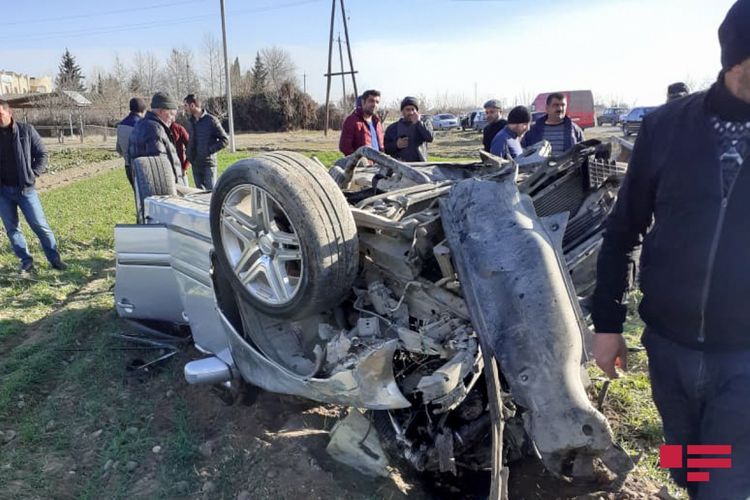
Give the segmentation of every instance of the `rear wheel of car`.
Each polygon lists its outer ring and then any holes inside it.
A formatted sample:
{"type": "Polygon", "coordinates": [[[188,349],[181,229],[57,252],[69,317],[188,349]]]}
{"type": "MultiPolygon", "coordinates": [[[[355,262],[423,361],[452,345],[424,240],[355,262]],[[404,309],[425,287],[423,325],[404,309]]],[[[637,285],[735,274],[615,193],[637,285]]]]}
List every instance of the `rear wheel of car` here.
{"type": "Polygon", "coordinates": [[[174,173],[171,165],[164,157],[140,157],[131,160],[134,179],[136,214],[139,223],[144,223],[144,202],[147,197],[159,195],[177,195],[174,173]]]}
{"type": "Polygon", "coordinates": [[[277,318],[292,319],[301,318],[329,309],[339,303],[350,291],[358,269],[358,241],[355,223],[345,198],[331,177],[315,162],[297,153],[273,152],[237,162],[222,174],[212,196],[210,216],[211,233],[218,264],[226,269],[231,284],[242,300],[263,313],[277,318]]]}

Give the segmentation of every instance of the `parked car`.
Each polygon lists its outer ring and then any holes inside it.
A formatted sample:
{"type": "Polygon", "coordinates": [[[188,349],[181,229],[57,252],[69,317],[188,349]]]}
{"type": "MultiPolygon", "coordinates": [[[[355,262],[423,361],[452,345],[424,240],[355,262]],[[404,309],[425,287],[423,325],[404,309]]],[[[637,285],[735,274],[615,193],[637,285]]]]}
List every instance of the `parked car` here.
{"type": "MultiPolygon", "coordinates": [[[[596,126],[595,119],[593,93],[589,90],[574,90],[570,91],[560,91],[566,97],[568,105],[567,108],[567,116],[569,117],[583,129],[596,126]]],[[[552,92],[546,92],[538,95],[534,100],[531,106],[531,112],[544,112],[546,108],[546,102],[547,96],[552,92]]]]}
{"type": "Polygon", "coordinates": [[[474,124],[476,121],[477,116],[481,113],[483,113],[483,109],[479,109],[472,111],[461,118],[461,127],[463,130],[474,129],[474,124]]]}
{"type": "Polygon", "coordinates": [[[475,117],[472,127],[475,131],[481,132],[487,124],[487,119],[485,111],[479,111],[475,117]]]}
{"type": "Polygon", "coordinates": [[[133,164],[144,224],[115,227],[116,272],[115,301],[118,314],[154,333],[162,325],[191,330],[193,342],[207,357],[187,363],[183,369],[188,383],[251,384],[269,391],[367,410],[368,416],[358,435],[350,427],[347,442],[359,443],[358,456],[375,467],[390,458],[417,471],[457,479],[462,486],[484,476],[496,500],[503,464],[533,451],[554,474],[573,477],[599,459],[617,474],[627,473],[631,463],[615,443],[607,420],[588,400],[580,367],[588,330],[577,298],[591,295],[604,223],[615,201],[625,167],[601,158],[609,149],[594,140],[578,144],[564,155],[550,159],[548,142],[528,148],[515,164],[490,158],[466,163],[405,164],[364,146],[329,169],[299,153],[271,152],[237,162],[221,175],[212,194],[182,187],[179,195],[170,167],[154,158],[137,158],[133,164]]]}
{"type": "Polygon", "coordinates": [[[622,123],[622,117],[628,114],[628,109],[621,107],[611,107],[605,109],[597,118],[597,125],[602,126],[605,124],[609,124],[613,126],[616,126],[622,123]]]}
{"type": "Polygon", "coordinates": [[[622,127],[624,135],[629,136],[638,133],[642,120],[645,115],[658,108],[658,106],[650,106],[646,107],[635,107],[627,114],[623,120],[622,127]]]}
{"type": "Polygon", "coordinates": [[[433,129],[438,130],[443,130],[447,129],[460,128],[460,124],[458,119],[455,115],[451,114],[439,114],[433,116],[432,119],[433,129]]]}

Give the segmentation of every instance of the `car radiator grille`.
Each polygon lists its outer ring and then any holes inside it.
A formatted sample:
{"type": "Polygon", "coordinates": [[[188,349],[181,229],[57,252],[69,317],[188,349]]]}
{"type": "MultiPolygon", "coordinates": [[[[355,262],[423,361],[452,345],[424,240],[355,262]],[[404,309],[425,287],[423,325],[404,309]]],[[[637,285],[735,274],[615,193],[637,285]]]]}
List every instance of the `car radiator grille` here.
{"type": "Polygon", "coordinates": [[[562,179],[559,185],[546,187],[539,195],[534,198],[534,206],[538,216],[542,217],[564,212],[568,212],[572,218],[578,211],[586,195],[580,173],[575,172],[562,179]]]}
{"type": "Polygon", "coordinates": [[[563,239],[563,250],[566,252],[595,232],[600,226],[606,217],[606,213],[604,209],[601,205],[595,205],[595,208],[583,211],[575,218],[568,223],[563,239]]]}

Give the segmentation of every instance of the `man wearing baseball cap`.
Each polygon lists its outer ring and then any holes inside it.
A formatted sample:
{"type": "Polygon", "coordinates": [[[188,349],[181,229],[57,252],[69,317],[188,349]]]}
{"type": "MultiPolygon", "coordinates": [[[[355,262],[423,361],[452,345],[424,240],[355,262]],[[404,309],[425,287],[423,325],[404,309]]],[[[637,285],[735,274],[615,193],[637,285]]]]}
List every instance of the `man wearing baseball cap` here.
{"type": "Polygon", "coordinates": [[[683,452],[689,445],[725,445],[731,468],[711,468],[709,482],[687,482],[687,466],[670,469],[676,483],[687,488],[692,499],[750,499],[750,308],[750,106],[750,0],[739,0],[731,7],[719,30],[722,70],[709,91],[691,94],[665,104],[644,118],[613,213],[609,218],[598,262],[597,284],[593,299],[594,356],[602,371],[616,378],[615,364],[627,368],[627,348],[622,333],[627,307],[624,297],[630,260],[636,247],[642,243],[640,274],[641,301],[638,312],[646,325],[642,340],[647,352],[653,397],[662,419],[665,441],[683,452]]]}
{"type": "Polygon", "coordinates": [[[384,139],[386,153],[395,158],[407,162],[427,162],[427,143],[433,142],[433,132],[431,123],[422,121],[419,112],[419,103],[415,97],[406,97],[401,102],[400,107],[403,118],[387,127],[384,139]]]}

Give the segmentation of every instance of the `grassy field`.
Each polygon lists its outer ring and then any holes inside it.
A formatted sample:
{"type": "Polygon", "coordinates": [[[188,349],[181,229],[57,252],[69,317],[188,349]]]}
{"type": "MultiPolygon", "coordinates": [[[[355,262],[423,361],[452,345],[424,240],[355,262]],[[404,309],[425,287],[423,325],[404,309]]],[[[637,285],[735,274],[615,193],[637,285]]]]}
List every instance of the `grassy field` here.
{"type": "MultiPolygon", "coordinates": [[[[64,273],[48,269],[36,237],[23,225],[39,271],[31,278],[20,278],[16,272],[17,261],[3,237],[0,252],[0,493],[0,497],[27,498],[159,498],[181,497],[233,498],[241,491],[254,491],[264,498],[289,498],[289,488],[316,489],[311,498],[399,498],[400,490],[378,479],[330,479],[332,465],[313,453],[310,467],[324,467],[326,479],[307,485],[304,473],[291,467],[289,475],[275,471],[301,444],[257,434],[254,427],[286,425],[304,413],[307,422],[327,428],[332,422],[320,408],[289,406],[287,416],[232,411],[223,409],[207,388],[186,387],[180,366],[196,352],[182,352],[175,361],[145,377],[132,377],[126,362],[137,355],[111,336],[128,330],[112,311],[114,276],[113,225],[134,222],[132,191],[120,169],[41,194],[45,210],[69,267],[64,273]],[[214,443],[219,451],[206,453],[206,443],[214,443]]],[[[651,400],[644,352],[632,353],[630,374],[612,382],[604,409],[620,441],[631,454],[641,457],[634,475],[665,485],[666,477],[656,466],[661,433],[659,419],[651,400]]],[[[628,323],[629,345],[639,347],[640,323],[628,323]]],[[[341,154],[328,150],[312,152],[325,164],[332,164],[341,154]]],[[[249,153],[219,154],[221,170],[249,153]]],[[[592,367],[596,390],[602,385],[601,374],[592,367]]],[[[346,471],[337,470],[336,477],[348,478],[346,471]]],[[[272,403],[279,398],[273,394],[265,396],[272,403]]]]}
{"type": "Polygon", "coordinates": [[[48,168],[49,172],[59,172],[74,167],[119,158],[119,156],[113,151],[101,148],[89,147],[81,148],[65,147],[67,148],[57,149],[50,151],[49,164],[48,168]]]}

